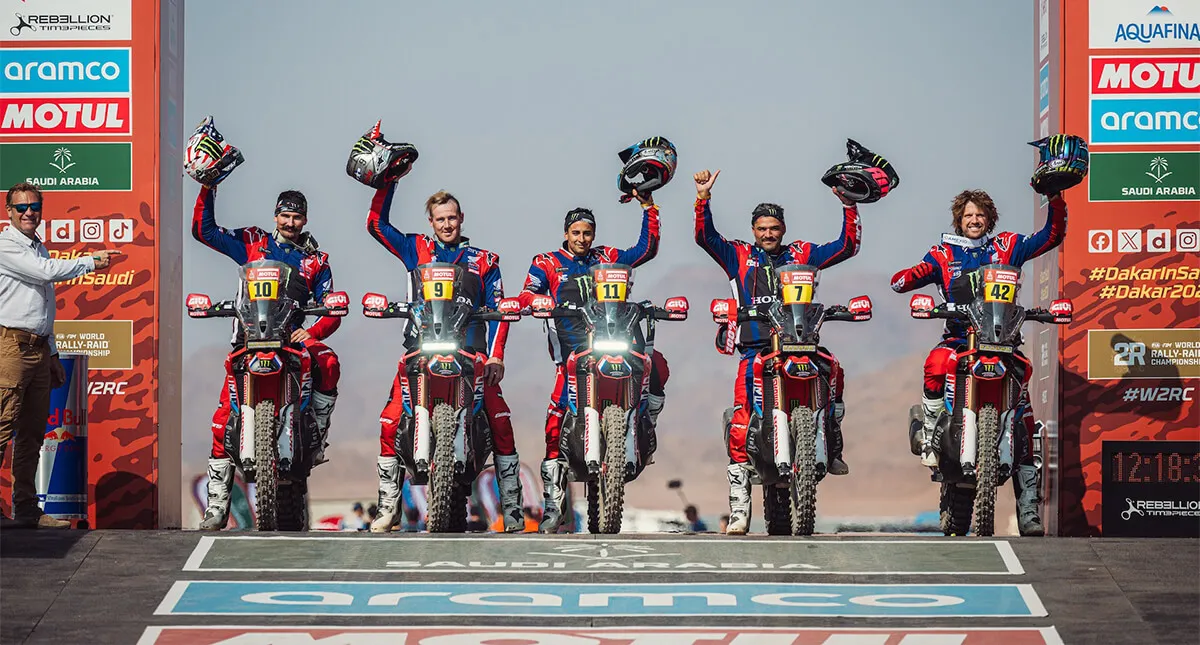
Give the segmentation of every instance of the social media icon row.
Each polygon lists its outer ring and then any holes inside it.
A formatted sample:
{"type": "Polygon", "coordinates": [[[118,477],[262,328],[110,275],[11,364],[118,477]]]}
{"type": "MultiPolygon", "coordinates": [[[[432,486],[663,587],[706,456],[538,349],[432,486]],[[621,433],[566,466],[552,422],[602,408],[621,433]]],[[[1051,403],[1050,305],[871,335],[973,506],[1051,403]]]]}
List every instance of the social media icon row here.
{"type": "Polygon", "coordinates": [[[1136,229],[1093,229],[1088,231],[1088,253],[1137,253],[1200,252],[1200,229],[1174,229],[1174,236],[1171,229],[1150,229],[1146,230],[1136,229]]]}
{"type": "MultiPolygon", "coordinates": [[[[104,242],[113,243],[129,243],[134,241],[135,224],[133,219],[121,218],[112,219],[94,219],[41,221],[37,228],[38,237],[47,244],[94,243],[104,242]]],[[[2,230],[11,224],[5,221],[0,228],[2,230]]]]}

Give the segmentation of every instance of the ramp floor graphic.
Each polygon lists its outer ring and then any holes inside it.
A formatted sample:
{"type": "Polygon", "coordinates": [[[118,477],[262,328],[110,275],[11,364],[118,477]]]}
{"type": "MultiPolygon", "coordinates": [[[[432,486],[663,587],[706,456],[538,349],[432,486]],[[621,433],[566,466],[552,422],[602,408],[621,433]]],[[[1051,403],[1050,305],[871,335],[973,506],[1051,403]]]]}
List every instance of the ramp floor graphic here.
{"type": "Polygon", "coordinates": [[[383,645],[944,645],[1100,643],[1192,644],[1200,627],[1200,541],[1111,539],[961,539],[900,537],[728,538],[721,536],[434,536],[346,534],[292,536],[103,531],[5,531],[0,534],[0,643],[127,643],[139,645],[383,645]]]}

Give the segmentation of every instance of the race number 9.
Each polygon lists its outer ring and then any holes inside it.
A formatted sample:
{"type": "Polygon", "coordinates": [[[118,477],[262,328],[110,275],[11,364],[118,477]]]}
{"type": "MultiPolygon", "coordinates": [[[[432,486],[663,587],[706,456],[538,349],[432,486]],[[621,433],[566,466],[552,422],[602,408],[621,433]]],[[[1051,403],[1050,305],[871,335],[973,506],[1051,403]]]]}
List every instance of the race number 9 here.
{"type": "Polygon", "coordinates": [[[423,283],[423,295],[426,300],[449,300],[453,298],[453,283],[450,281],[427,281],[423,283]]]}

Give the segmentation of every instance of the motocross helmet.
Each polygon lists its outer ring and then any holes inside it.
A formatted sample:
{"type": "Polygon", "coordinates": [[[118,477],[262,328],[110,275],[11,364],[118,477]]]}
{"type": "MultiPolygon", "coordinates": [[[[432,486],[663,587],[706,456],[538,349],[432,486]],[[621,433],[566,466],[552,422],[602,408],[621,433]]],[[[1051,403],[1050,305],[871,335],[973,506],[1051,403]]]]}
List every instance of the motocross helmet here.
{"type": "Polygon", "coordinates": [[[1087,144],[1080,136],[1057,134],[1028,144],[1039,149],[1039,161],[1029,183],[1038,194],[1051,195],[1065,190],[1079,184],[1088,173],[1089,165],[1089,154],[1087,144]]]}
{"type": "Polygon", "coordinates": [[[215,186],[225,179],[239,165],[244,162],[244,157],[238,149],[226,143],[220,132],[216,128],[212,115],[205,117],[189,139],[186,147],[184,169],[186,174],[203,185],[211,187],[215,186]]]}
{"type": "Polygon", "coordinates": [[[415,161],[418,157],[418,150],[410,143],[388,143],[380,132],[381,120],[354,144],[346,165],[346,173],[358,182],[377,189],[401,178],[410,172],[415,161]]]}
{"type": "Polygon", "coordinates": [[[632,199],[632,191],[637,190],[640,194],[645,194],[664,186],[671,180],[675,173],[677,165],[677,153],[674,145],[664,137],[652,137],[633,145],[618,153],[618,157],[624,165],[618,176],[618,187],[622,194],[620,201],[626,203],[632,199]]]}
{"type": "Polygon", "coordinates": [[[899,185],[900,178],[892,165],[884,158],[851,139],[846,142],[848,163],[836,164],[827,171],[822,178],[822,183],[832,187],[841,187],[846,197],[858,203],[873,203],[885,196],[899,185]]]}

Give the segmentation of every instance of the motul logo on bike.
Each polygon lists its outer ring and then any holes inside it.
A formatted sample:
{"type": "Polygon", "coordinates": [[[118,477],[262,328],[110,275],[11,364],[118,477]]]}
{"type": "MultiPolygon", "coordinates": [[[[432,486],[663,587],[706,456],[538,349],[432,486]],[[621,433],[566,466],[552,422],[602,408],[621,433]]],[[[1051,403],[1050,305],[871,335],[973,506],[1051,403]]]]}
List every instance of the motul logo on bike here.
{"type": "Polygon", "coordinates": [[[21,136],[59,134],[80,134],[131,135],[130,106],[130,97],[109,97],[105,98],[34,98],[0,99],[3,116],[0,122],[0,135],[21,136]]]}
{"type": "Polygon", "coordinates": [[[850,300],[848,307],[849,311],[853,313],[863,313],[871,311],[872,307],[872,303],[869,297],[864,296],[856,298],[850,300]]]}
{"type": "Polygon", "coordinates": [[[1093,95],[1134,95],[1189,94],[1200,90],[1200,56],[1167,56],[1163,57],[1091,57],[1091,91],[1093,95]]]}
{"type": "Polygon", "coordinates": [[[252,268],[248,270],[248,280],[261,280],[265,281],[272,280],[280,280],[280,270],[275,267],[268,267],[264,268],[252,268]]]}
{"type": "Polygon", "coordinates": [[[422,281],[452,281],[455,277],[455,271],[451,268],[427,268],[422,271],[422,281]]]}
{"type": "Polygon", "coordinates": [[[810,272],[801,272],[796,271],[792,272],[786,272],[781,274],[781,282],[785,285],[812,285],[814,281],[814,274],[810,272]]]}
{"type": "Polygon", "coordinates": [[[671,298],[666,301],[664,308],[669,311],[676,312],[686,312],[689,308],[689,304],[686,298],[682,297],[671,298]]]}
{"type": "Polygon", "coordinates": [[[206,309],[211,308],[211,299],[207,295],[199,294],[189,294],[186,305],[188,309],[206,309]]]}
{"type": "Polygon", "coordinates": [[[628,272],[624,270],[606,270],[598,272],[594,279],[598,282],[628,282],[628,272]]]}
{"type": "Polygon", "coordinates": [[[1014,271],[994,269],[987,269],[985,272],[985,283],[995,283],[1016,285],[1019,280],[1019,274],[1014,271]]]}

